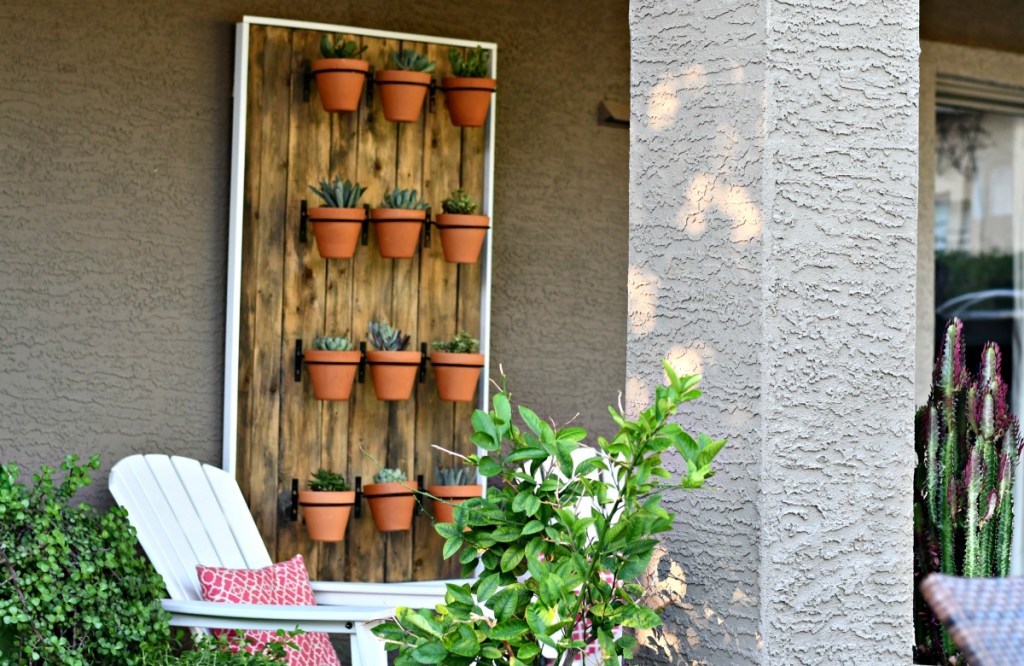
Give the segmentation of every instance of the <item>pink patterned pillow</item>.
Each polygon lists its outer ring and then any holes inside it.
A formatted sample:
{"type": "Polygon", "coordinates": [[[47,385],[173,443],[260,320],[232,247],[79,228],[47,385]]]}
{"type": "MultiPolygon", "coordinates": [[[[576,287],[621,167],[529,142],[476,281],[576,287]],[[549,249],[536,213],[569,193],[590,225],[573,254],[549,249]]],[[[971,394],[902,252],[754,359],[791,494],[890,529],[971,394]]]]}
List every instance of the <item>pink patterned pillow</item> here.
{"type": "MultiPolygon", "coordinates": [[[[255,570],[196,566],[204,600],[228,603],[280,605],[316,605],[315,598],[301,553],[290,560],[255,570]]],[[[341,666],[338,658],[329,641],[327,634],[314,632],[300,635],[291,641],[299,647],[298,651],[288,649],[288,666],[341,666]]],[[[247,644],[241,641],[236,642],[235,652],[240,648],[252,653],[259,651],[269,642],[279,640],[274,631],[260,630],[245,630],[244,637],[252,640],[247,644]]],[[[214,630],[215,635],[224,635],[233,640],[239,638],[234,630],[214,630]]]]}

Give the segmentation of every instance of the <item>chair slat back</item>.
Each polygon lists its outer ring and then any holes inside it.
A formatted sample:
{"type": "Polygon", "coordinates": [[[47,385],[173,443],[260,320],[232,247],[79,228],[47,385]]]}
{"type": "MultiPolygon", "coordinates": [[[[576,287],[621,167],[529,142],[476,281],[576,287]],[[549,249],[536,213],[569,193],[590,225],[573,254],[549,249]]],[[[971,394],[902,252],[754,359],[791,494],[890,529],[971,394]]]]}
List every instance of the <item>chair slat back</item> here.
{"type": "MultiPolygon", "coordinates": [[[[221,510],[220,515],[227,518],[226,527],[233,536],[234,544],[239,550],[244,562],[244,567],[254,569],[269,566],[273,563],[264,541],[252,517],[251,511],[234,477],[224,470],[204,464],[202,470],[209,485],[213,498],[218,504],[221,510]]],[[[186,458],[173,457],[175,466],[197,462],[186,458]]]]}

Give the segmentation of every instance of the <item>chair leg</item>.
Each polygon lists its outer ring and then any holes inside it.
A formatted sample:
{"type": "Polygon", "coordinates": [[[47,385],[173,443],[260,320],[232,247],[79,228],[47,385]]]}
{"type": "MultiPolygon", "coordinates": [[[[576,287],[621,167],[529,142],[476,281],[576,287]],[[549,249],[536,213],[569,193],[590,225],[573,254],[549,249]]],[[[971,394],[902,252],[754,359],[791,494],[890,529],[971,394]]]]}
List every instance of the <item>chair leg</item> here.
{"type": "Polygon", "coordinates": [[[376,638],[371,631],[371,623],[360,623],[356,628],[351,641],[353,666],[387,666],[387,654],[384,642],[376,638]]]}

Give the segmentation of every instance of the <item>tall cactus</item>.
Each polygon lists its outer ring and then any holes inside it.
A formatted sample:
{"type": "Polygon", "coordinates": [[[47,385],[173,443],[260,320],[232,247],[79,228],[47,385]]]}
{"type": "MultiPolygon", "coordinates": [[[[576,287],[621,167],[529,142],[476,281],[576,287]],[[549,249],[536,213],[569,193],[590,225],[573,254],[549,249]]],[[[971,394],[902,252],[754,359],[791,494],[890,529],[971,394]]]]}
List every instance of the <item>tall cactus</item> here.
{"type": "MultiPolygon", "coordinates": [[[[1001,356],[997,344],[989,343],[984,346],[977,380],[972,379],[964,363],[963,323],[955,318],[946,325],[928,404],[919,409],[915,423],[919,464],[915,476],[915,583],[933,571],[969,577],[1007,576],[1009,572],[1013,516],[1012,480],[1022,446],[1017,419],[1007,410],[1007,386],[1001,377],[1001,356]]],[[[916,611],[918,660],[948,663],[957,651],[947,632],[940,632],[937,621],[919,596],[916,611]]]]}

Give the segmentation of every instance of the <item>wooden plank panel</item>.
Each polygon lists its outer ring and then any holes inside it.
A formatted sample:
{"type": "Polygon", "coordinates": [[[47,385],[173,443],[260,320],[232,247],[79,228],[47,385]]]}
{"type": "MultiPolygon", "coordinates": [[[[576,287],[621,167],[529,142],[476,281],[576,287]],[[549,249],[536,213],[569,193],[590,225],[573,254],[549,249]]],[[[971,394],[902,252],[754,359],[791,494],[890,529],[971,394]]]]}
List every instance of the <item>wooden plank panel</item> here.
{"type": "MultiPolygon", "coordinates": [[[[419,286],[418,329],[420,340],[429,344],[434,341],[448,339],[456,332],[457,266],[444,261],[438,229],[432,228],[432,247],[422,249],[419,286]]],[[[459,129],[451,124],[446,107],[444,94],[438,91],[435,110],[427,119],[427,127],[422,148],[424,169],[424,193],[433,208],[434,217],[442,212],[441,203],[448,193],[459,186],[461,139],[459,129]]],[[[441,401],[438,396],[432,368],[425,383],[418,386],[416,431],[415,468],[424,475],[427,485],[434,482],[434,470],[437,465],[452,465],[452,456],[439,453],[431,444],[450,448],[453,437],[453,403],[441,401]]],[[[443,541],[433,528],[431,516],[425,511],[416,521],[413,575],[418,581],[441,578],[443,541]]],[[[451,67],[447,57],[447,48],[439,45],[428,45],[428,56],[437,62],[436,80],[450,75],[451,67]]]]}
{"type": "MultiPolygon", "coordinates": [[[[349,425],[349,470],[352,477],[361,476],[364,484],[372,483],[372,477],[387,460],[387,444],[389,412],[388,403],[376,400],[368,371],[365,383],[355,385],[350,407],[352,414],[349,425]]],[[[363,103],[360,112],[360,132],[356,174],[360,182],[368,187],[364,200],[374,207],[380,203],[386,187],[394,182],[397,152],[397,127],[383,117],[378,91],[374,90],[372,111],[363,103]]],[[[355,290],[352,302],[352,333],[359,339],[365,339],[370,320],[384,316],[391,317],[392,260],[380,258],[375,238],[371,230],[368,245],[357,248],[352,267],[353,274],[359,276],[359,289],[355,290]]],[[[346,579],[382,583],[385,579],[385,562],[384,537],[376,531],[367,504],[363,502],[363,518],[353,521],[347,540],[346,579]]],[[[364,38],[367,50],[362,56],[377,70],[386,68],[391,52],[399,48],[396,40],[364,38]]]]}
{"type": "Polygon", "coordinates": [[[272,553],[276,551],[279,488],[277,478],[280,414],[282,294],[280,288],[283,270],[282,264],[283,222],[286,204],[286,171],[282,168],[288,156],[287,133],[278,130],[288,126],[291,53],[290,30],[268,27],[263,54],[263,114],[260,125],[263,147],[260,159],[260,197],[254,221],[258,226],[256,260],[252,277],[258,277],[256,300],[253,382],[254,399],[252,421],[253,438],[261,444],[250,457],[250,492],[260,500],[254,504],[254,518],[272,553]]]}
{"type": "Polygon", "coordinates": [[[251,506],[261,498],[252,496],[250,491],[251,451],[253,444],[252,420],[254,395],[252,389],[255,343],[255,321],[257,280],[253,279],[257,250],[257,226],[254,213],[259,203],[262,144],[263,76],[262,66],[266,35],[265,29],[259,26],[252,26],[249,33],[245,165],[244,179],[241,275],[239,311],[238,386],[236,425],[236,475],[241,491],[251,506]]]}
{"type": "MultiPolygon", "coordinates": [[[[355,282],[353,274],[354,259],[335,259],[327,261],[325,304],[326,308],[325,331],[348,335],[350,339],[357,339],[363,334],[352,329],[353,290],[355,282]]],[[[349,468],[348,424],[352,414],[349,401],[329,401],[324,403],[322,432],[321,461],[323,467],[344,473],[350,484],[355,481],[349,468]]],[[[358,168],[359,113],[336,113],[331,115],[330,173],[339,175],[343,180],[356,179],[358,168]]],[[[344,580],[346,543],[325,543],[320,546],[319,580],[344,580]]],[[[346,34],[345,39],[362,43],[362,38],[346,34]]],[[[365,252],[367,248],[358,246],[356,252],[365,252]]]]}
{"type": "MultiPolygon", "coordinates": [[[[417,322],[418,308],[420,251],[411,258],[393,260],[392,305],[393,323],[410,335],[410,350],[423,341],[417,322]]],[[[410,400],[391,403],[389,425],[388,450],[388,467],[403,469],[413,482],[423,471],[415,467],[417,401],[415,388],[410,400]]],[[[398,130],[398,149],[395,187],[423,192],[423,149],[425,124],[430,115],[429,96],[416,123],[400,123],[398,130]]],[[[409,581],[413,576],[413,531],[392,532],[386,536],[387,558],[386,580],[390,582],[409,581]]],[[[422,43],[403,42],[400,48],[426,52],[422,43]]]]}
{"type": "MultiPolygon", "coordinates": [[[[330,146],[330,119],[315,94],[304,100],[305,66],[318,52],[319,35],[310,31],[292,31],[292,40],[289,123],[278,128],[281,133],[287,132],[289,147],[287,170],[287,204],[283,242],[284,253],[282,338],[281,353],[283,373],[281,394],[282,412],[278,481],[280,487],[288,491],[294,478],[302,484],[320,467],[320,435],[322,403],[314,397],[307,372],[303,369],[300,382],[294,381],[294,353],[296,340],[302,339],[304,348],[309,348],[316,337],[323,334],[324,318],[325,260],[319,256],[310,228],[305,242],[300,242],[301,200],[308,200],[311,207],[321,203],[307,186],[324,178],[329,168],[330,146]]],[[[303,552],[309,571],[318,571],[317,550],[300,522],[285,520],[279,525],[277,561],[282,561],[303,552]]]]}

